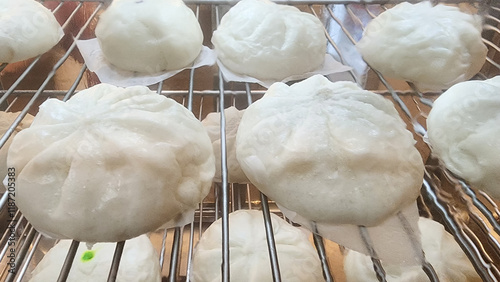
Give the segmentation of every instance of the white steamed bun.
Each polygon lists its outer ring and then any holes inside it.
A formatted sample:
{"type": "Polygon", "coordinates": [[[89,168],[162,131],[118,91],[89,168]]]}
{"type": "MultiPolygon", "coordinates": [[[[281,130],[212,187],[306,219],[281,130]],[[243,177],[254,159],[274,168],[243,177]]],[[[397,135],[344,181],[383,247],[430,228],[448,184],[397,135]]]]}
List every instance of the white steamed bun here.
{"type": "Polygon", "coordinates": [[[357,47],[366,62],[386,76],[413,82],[422,89],[438,90],[447,88],[456,83],[467,80],[478,73],[485,61],[487,49],[481,39],[481,21],[479,17],[462,12],[456,7],[439,4],[433,7],[430,2],[426,1],[415,4],[404,2],[382,13],[368,24],[361,40],[357,43],[357,47]]]}
{"type": "Polygon", "coordinates": [[[322,65],[325,57],[327,43],[322,24],[315,16],[301,11],[294,7],[285,5],[279,5],[267,0],[241,0],[222,17],[220,24],[214,33],[212,39],[218,58],[227,68],[236,73],[246,75],[263,80],[273,80],[280,81],[292,75],[299,75],[316,69],[322,65]]]}
{"type": "MultiPolygon", "coordinates": [[[[10,137],[0,149],[0,176],[2,181],[6,175],[8,171],[7,162],[7,156],[8,150],[13,139],[16,134],[23,129],[28,128],[31,124],[33,120],[34,116],[27,114],[14,130],[10,137]]],[[[8,112],[0,111],[0,137],[4,135],[9,128],[17,117],[19,116],[20,112],[8,112]]]]}
{"type": "Polygon", "coordinates": [[[215,169],[214,157],[210,140],[204,128],[191,112],[173,100],[157,94],[146,87],[140,86],[121,88],[105,84],[100,84],[76,94],[66,102],[55,99],[49,99],[43,103],[31,127],[18,133],[11,144],[8,156],[8,166],[16,168],[16,203],[25,216],[37,230],[52,237],[73,239],[86,242],[104,242],[125,240],[156,229],[168,221],[176,218],[185,211],[195,209],[200,201],[208,194],[215,169]]]}
{"type": "Polygon", "coordinates": [[[268,90],[263,98],[250,105],[245,111],[237,133],[237,158],[245,174],[258,189],[284,207],[308,219],[322,223],[374,226],[413,202],[419,194],[423,176],[423,164],[420,154],[414,146],[415,141],[391,102],[379,95],[363,90],[351,82],[331,82],[323,76],[317,75],[288,87],[285,83],[275,83],[268,90]]]}
{"type": "Polygon", "coordinates": [[[185,5],[182,0],[114,0],[107,10],[101,15],[95,33],[105,58],[112,64],[124,70],[146,73],[155,73],[160,71],[181,69],[190,65],[197,58],[202,48],[203,34],[197,19],[192,10],[185,5]]]}
{"type": "Polygon", "coordinates": [[[51,11],[35,0],[0,0],[0,63],[12,63],[28,59],[42,54],[48,51],[58,43],[63,33],[62,29],[51,11]]]}
{"type": "MultiPolygon", "coordinates": [[[[159,259],[153,246],[149,238],[145,235],[140,236],[126,241],[121,258],[116,281],[123,282],[161,282],[161,277],[159,259]]],[[[109,273],[116,245],[115,243],[97,243],[93,245],[91,250],[88,250],[85,243],[80,243],[67,280],[69,282],[93,282],[106,281],[109,273]]],[[[30,282],[39,282],[56,281],[59,275],[71,244],[71,240],[62,240],[47,252],[33,272],[30,282]]]]}
{"type": "MultiPolygon", "coordinates": [[[[421,235],[422,246],[427,260],[433,267],[441,281],[446,282],[464,282],[481,281],[470,261],[460,247],[455,241],[452,235],[446,232],[442,225],[430,219],[424,218],[420,218],[418,224],[421,235]]],[[[349,250],[344,260],[344,269],[347,282],[375,282],[379,280],[376,277],[370,257],[358,252],[349,250]]],[[[382,263],[386,273],[386,278],[388,282],[426,282],[430,280],[419,265],[413,266],[405,266],[389,265],[382,263]]]]}
{"type": "Polygon", "coordinates": [[[500,199],[500,88],[500,76],[483,81],[467,81],[455,85],[438,97],[434,103],[427,120],[428,140],[432,148],[433,153],[438,156],[449,170],[468,181],[477,188],[483,190],[493,197],[500,199]]]}
{"type": "MultiPolygon", "coordinates": [[[[236,158],[236,135],[241,118],[245,110],[239,110],[234,107],[230,107],[224,110],[226,125],[225,129],[227,154],[228,180],[231,183],[249,183],[248,179],[242,170],[236,158]]],[[[222,182],[221,163],[221,151],[220,124],[220,112],[214,113],[207,114],[207,117],[202,122],[206,129],[212,141],[213,148],[216,159],[216,171],[214,181],[218,182],[222,182]]]]}
{"type": "MultiPolygon", "coordinates": [[[[233,282],[269,282],[273,281],[265,230],[263,216],[261,211],[240,210],[229,214],[229,223],[231,227],[229,231],[230,265],[230,277],[233,282]]],[[[321,264],[314,248],[309,241],[305,232],[289,224],[278,216],[271,214],[274,235],[282,281],[293,282],[309,282],[324,281],[322,274],[321,264]]],[[[196,282],[210,282],[221,281],[221,275],[220,266],[222,262],[222,245],[221,220],[219,219],[212,224],[203,234],[194,251],[192,264],[191,281],[196,282]]]]}

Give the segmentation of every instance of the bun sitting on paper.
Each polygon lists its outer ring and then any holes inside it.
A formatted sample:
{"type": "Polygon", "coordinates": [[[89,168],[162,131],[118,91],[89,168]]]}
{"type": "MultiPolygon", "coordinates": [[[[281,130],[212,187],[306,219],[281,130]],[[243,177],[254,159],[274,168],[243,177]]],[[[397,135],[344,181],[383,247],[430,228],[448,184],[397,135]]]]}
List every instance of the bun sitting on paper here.
{"type": "Polygon", "coordinates": [[[456,7],[440,4],[433,6],[428,0],[415,4],[404,2],[382,13],[367,25],[362,38],[356,45],[366,62],[372,67],[387,76],[412,82],[424,90],[439,90],[448,88],[454,84],[469,79],[479,72],[485,61],[487,49],[481,38],[482,25],[480,16],[463,13],[456,7]]]}
{"type": "Polygon", "coordinates": [[[167,70],[176,70],[189,66],[198,56],[202,49],[203,35],[199,22],[191,9],[186,6],[182,0],[114,0],[112,3],[100,17],[95,33],[105,58],[112,64],[121,69],[125,70],[151,74],[167,70]]]}
{"type": "Polygon", "coordinates": [[[285,5],[279,5],[267,0],[242,0],[229,10],[222,18],[219,26],[213,34],[212,40],[219,60],[232,72],[242,75],[246,75],[263,80],[271,80],[280,81],[290,76],[303,74],[315,70],[321,66],[325,58],[327,42],[322,24],[316,17],[311,14],[303,12],[294,7],[285,5]]]}

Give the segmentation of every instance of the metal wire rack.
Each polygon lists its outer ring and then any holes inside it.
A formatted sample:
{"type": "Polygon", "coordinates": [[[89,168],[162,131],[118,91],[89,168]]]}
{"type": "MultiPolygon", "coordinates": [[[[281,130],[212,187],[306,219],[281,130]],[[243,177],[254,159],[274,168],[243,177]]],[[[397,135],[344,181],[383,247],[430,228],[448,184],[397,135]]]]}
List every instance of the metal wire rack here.
{"type": "MultiPolygon", "coordinates": [[[[418,203],[420,213],[444,224],[463,249],[484,281],[497,281],[500,277],[500,213],[497,203],[486,194],[472,190],[468,184],[444,169],[432,155],[423,140],[425,132],[425,119],[434,99],[439,96],[439,92],[422,92],[410,83],[386,79],[380,73],[368,67],[365,76],[355,69],[343,78],[354,81],[394,102],[409,128],[414,132],[418,147],[426,163],[426,173],[418,203]]],[[[41,1],[54,12],[65,32],[65,36],[55,48],[46,54],[21,63],[0,65],[0,105],[4,111],[19,112],[18,117],[0,139],[0,146],[4,145],[20,122],[28,113],[36,114],[38,105],[48,98],[54,97],[66,100],[78,91],[98,83],[96,76],[88,70],[76,48],[76,40],[92,38],[99,13],[105,9],[107,0],[81,1],[41,1]]],[[[222,143],[222,182],[213,184],[211,193],[200,205],[193,222],[187,226],[154,232],[151,237],[156,244],[165,281],[189,281],[190,264],[193,248],[208,225],[218,218],[223,219],[223,255],[222,267],[223,281],[229,281],[228,213],[240,209],[261,209],[264,215],[274,281],[281,281],[269,213],[280,213],[275,204],[250,185],[227,183],[227,165],[225,161],[225,132],[221,129],[222,143]]],[[[261,86],[245,83],[228,83],[224,81],[216,66],[186,71],[150,87],[160,94],[173,98],[193,112],[200,120],[210,113],[234,105],[241,109],[246,107],[264,94],[265,90],[261,86]]],[[[281,4],[295,5],[319,18],[323,23],[329,43],[328,52],[344,64],[351,65],[361,59],[349,55],[351,50],[368,22],[395,3],[384,1],[372,1],[368,3],[346,0],[276,1],[281,4]]],[[[40,235],[17,209],[10,225],[6,219],[0,225],[3,234],[0,239],[0,280],[5,281],[27,281],[30,271],[56,241],[40,235]],[[17,237],[16,264],[17,274],[10,273],[7,258],[8,240],[13,233],[17,237]]],[[[500,73],[499,55],[500,51],[500,4],[496,1],[473,2],[455,1],[447,2],[456,5],[467,5],[485,16],[483,39],[489,51],[486,63],[476,78],[481,79],[492,77],[500,73]]],[[[202,26],[205,36],[205,45],[210,45],[210,34],[216,27],[222,15],[232,4],[225,1],[201,0],[185,0],[187,4],[194,10],[202,26]]],[[[344,277],[338,267],[338,258],[332,257],[332,250],[340,247],[314,234],[313,240],[322,264],[325,280],[330,281],[342,281],[344,277]]],[[[66,281],[79,242],[73,241],[58,281],[66,281]]],[[[118,242],[107,281],[115,281],[121,255],[125,242],[118,242]]],[[[385,274],[381,263],[374,258],[374,265],[380,281],[385,281],[385,274]]],[[[7,211],[8,193],[4,193],[0,200],[0,208],[4,215],[7,211]]],[[[423,268],[431,281],[438,281],[432,270],[432,266],[423,264],[423,268]]],[[[221,114],[221,128],[225,127],[225,116],[221,114]]]]}

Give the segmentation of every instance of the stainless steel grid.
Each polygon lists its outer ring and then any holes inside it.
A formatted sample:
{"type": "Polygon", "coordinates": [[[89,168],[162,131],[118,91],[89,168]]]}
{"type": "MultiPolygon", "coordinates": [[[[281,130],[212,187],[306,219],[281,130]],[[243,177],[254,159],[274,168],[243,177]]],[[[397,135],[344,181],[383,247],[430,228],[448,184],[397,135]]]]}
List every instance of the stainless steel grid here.
{"type": "MultiPolygon", "coordinates": [[[[415,135],[426,157],[426,173],[418,203],[421,214],[443,223],[456,238],[484,281],[497,281],[500,277],[500,229],[498,204],[483,192],[475,192],[463,181],[442,168],[429,152],[422,140],[425,133],[425,117],[439,92],[428,93],[422,92],[410,83],[388,80],[375,70],[370,70],[366,78],[351,70],[348,78],[393,101],[415,135]]],[[[265,220],[274,281],[281,281],[268,213],[280,213],[274,204],[249,185],[227,183],[227,171],[225,141],[222,137],[223,182],[213,184],[213,193],[202,203],[196,213],[194,222],[188,226],[155,232],[152,236],[160,238],[158,246],[162,270],[168,281],[189,281],[189,271],[193,247],[208,225],[220,217],[223,221],[223,256],[222,267],[223,281],[229,281],[228,212],[240,209],[262,209],[265,220]]],[[[25,81],[37,73],[36,68],[47,61],[41,56],[31,61],[7,84],[5,76],[10,67],[7,63],[0,66],[0,106],[7,111],[20,111],[19,115],[0,140],[0,146],[4,144],[27,113],[36,113],[37,105],[49,97],[55,97],[66,100],[80,89],[95,84],[96,80],[83,63],[78,64],[69,84],[64,88],[51,85],[54,78],[60,74],[64,64],[68,63],[77,53],[75,41],[89,36],[99,14],[109,1],[95,0],[91,1],[60,1],[53,9],[54,15],[66,14],[62,24],[66,34],[64,53],[53,61],[39,84],[26,85],[25,81]]],[[[201,119],[209,112],[218,111],[231,105],[244,108],[263,95],[264,89],[256,85],[241,83],[225,83],[218,69],[196,69],[177,75],[182,77],[180,86],[171,82],[176,76],[151,87],[160,94],[173,98],[185,106],[201,119]],[[197,83],[203,79],[210,83],[197,83]]],[[[344,49],[353,47],[366,23],[396,2],[374,1],[367,3],[356,1],[302,1],[275,1],[282,4],[296,5],[318,17],[324,24],[329,43],[329,52],[341,62],[348,64],[351,59],[344,49]]],[[[7,242],[10,235],[7,229],[0,239],[0,280],[5,281],[25,281],[29,271],[46,250],[46,245],[53,245],[55,241],[45,238],[34,229],[18,210],[15,216],[18,248],[16,255],[17,275],[9,274],[6,262],[7,242]]],[[[483,38],[489,50],[486,64],[476,78],[485,79],[500,73],[499,55],[500,35],[500,6],[497,1],[445,1],[449,3],[472,6],[485,16],[483,38]]],[[[226,1],[198,0],[186,0],[202,23],[205,32],[209,33],[216,28],[221,15],[231,4],[226,1]],[[203,25],[203,19],[212,17],[211,26],[203,25]]],[[[341,276],[332,269],[327,244],[320,236],[314,235],[313,239],[322,263],[326,281],[339,281],[341,276]]],[[[79,242],[73,242],[58,281],[66,281],[79,242]]],[[[126,242],[118,242],[114,262],[107,281],[115,281],[121,253],[126,242]]],[[[386,280],[383,268],[378,260],[372,259],[380,281],[386,280]]],[[[437,281],[431,266],[423,262],[423,268],[431,281],[437,281]]],[[[0,208],[6,211],[8,196],[6,192],[0,199],[0,208]]],[[[221,128],[224,129],[225,117],[221,114],[221,128]]]]}

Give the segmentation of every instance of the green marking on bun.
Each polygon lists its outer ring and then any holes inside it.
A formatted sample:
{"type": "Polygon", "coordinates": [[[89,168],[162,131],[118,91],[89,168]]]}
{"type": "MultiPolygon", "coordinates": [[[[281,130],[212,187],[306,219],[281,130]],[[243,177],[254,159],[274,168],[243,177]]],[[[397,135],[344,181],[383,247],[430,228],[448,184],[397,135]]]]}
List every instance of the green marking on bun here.
{"type": "Polygon", "coordinates": [[[81,261],[83,262],[87,262],[93,259],[95,255],[95,251],[91,250],[87,251],[85,251],[81,257],[81,261]]]}

